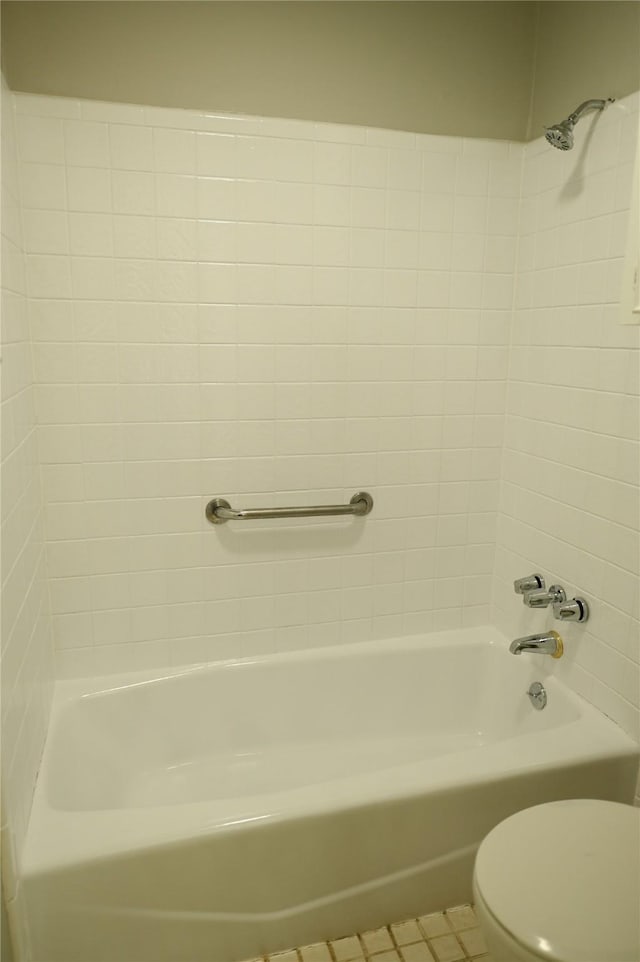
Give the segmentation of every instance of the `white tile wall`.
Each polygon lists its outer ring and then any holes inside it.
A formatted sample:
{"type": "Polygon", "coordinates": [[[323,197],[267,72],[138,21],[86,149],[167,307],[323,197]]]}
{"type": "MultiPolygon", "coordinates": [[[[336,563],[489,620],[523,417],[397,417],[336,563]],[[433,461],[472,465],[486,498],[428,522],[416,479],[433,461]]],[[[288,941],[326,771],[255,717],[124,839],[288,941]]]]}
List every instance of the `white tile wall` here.
{"type": "Polygon", "coordinates": [[[246,118],[18,95],[19,139],[51,595],[60,674],[91,673],[487,621],[493,580],[494,617],[509,634],[546,626],[549,614],[525,611],[511,592],[512,578],[535,569],[588,597],[594,613],[587,627],[566,630],[567,657],[552,669],[631,732],[638,720],[637,467],[637,329],[619,327],[616,314],[637,119],[637,98],[630,97],[584,124],[573,152],[562,155],[538,141],[528,146],[259,118],[246,118]],[[345,500],[361,487],[373,491],[377,508],[365,522],[208,526],[203,507],[214,494],[244,506],[345,500]],[[511,325],[515,276],[517,317],[511,325]]]}
{"type": "MultiPolygon", "coordinates": [[[[2,335],[2,390],[0,410],[2,419],[2,498],[0,515],[2,550],[2,672],[1,677],[2,733],[2,881],[11,919],[16,892],[16,871],[28,819],[35,780],[46,733],[54,669],[45,575],[42,499],[37,461],[35,398],[25,292],[25,268],[19,198],[15,122],[13,96],[2,82],[1,98],[2,170],[1,207],[2,272],[1,281],[2,335]]],[[[41,234],[50,233],[50,224],[40,223],[41,234]]]]}
{"type": "Polygon", "coordinates": [[[482,622],[489,617],[522,152],[520,146],[347,127],[18,96],[29,286],[52,608],[60,674],[80,673],[192,660],[482,622]],[[245,524],[214,528],[204,520],[204,505],[215,494],[243,506],[344,501],[357,489],[372,490],[377,506],[367,521],[245,524]]]}
{"type": "Polygon", "coordinates": [[[517,279],[517,307],[512,334],[504,465],[496,555],[495,618],[508,633],[528,633],[544,627],[559,627],[549,613],[526,610],[510,589],[514,578],[537,570],[590,602],[592,614],[586,626],[564,625],[565,657],[553,666],[547,658],[541,672],[554,671],[640,740],[639,514],[640,328],[619,324],[621,266],[625,248],[634,154],[638,138],[638,95],[632,95],[577,130],[577,145],[570,154],[551,150],[541,138],[526,147],[523,179],[522,218],[517,279]]]}

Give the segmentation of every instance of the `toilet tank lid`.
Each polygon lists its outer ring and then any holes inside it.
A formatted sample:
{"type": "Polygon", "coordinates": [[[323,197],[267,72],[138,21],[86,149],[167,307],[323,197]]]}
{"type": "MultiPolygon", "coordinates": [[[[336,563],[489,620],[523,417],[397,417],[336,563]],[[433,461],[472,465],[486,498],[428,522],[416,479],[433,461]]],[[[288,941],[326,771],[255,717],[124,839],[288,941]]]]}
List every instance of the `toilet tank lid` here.
{"type": "Polygon", "coordinates": [[[636,962],[640,957],[640,809],[619,803],[588,799],[575,799],[548,803],[523,810],[508,818],[491,831],[480,845],[475,864],[475,884],[490,912],[510,936],[540,958],[555,962],[636,962]]]}

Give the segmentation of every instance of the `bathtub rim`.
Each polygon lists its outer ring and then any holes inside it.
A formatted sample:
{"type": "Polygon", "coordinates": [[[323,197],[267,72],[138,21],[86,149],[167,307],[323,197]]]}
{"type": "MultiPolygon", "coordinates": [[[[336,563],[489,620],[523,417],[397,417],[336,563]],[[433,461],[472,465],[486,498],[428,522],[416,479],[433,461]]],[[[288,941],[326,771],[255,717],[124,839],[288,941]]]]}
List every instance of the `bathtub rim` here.
{"type": "MultiPolygon", "coordinates": [[[[112,691],[148,682],[201,673],[209,670],[234,666],[247,666],[271,663],[278,664],[350,658],[369,652],[384,651],[390,648],[399,651],[446,647],[459,643],[496,647],[503,644],[508,651],[509,642],[499,629],[484,625],[480,627],[451,629],[397,636],[299,648],[283,651],[254,654],[236,658],[227,657],[185,664],[171,665],[131,671],[56,680],[52,706],[52,711],[61,707],[63,703],[85,695],[112,691]]],[[[585,702],[578,698],[580,704],[585,702]]]]}

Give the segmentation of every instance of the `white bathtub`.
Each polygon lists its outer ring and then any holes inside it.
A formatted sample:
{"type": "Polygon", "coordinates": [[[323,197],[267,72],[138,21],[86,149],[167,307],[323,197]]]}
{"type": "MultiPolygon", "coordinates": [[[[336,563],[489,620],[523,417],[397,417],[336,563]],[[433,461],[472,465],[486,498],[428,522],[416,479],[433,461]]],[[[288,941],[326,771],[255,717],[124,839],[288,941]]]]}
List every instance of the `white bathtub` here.
{"type": "Polygon", "coordinates": [[[546,675],[549,662],[544,656],[510,656],[506,640],[491,629],[473,629],[210,665],[153,676],[141,675],[59,684],[30,823],[21,882],[33,962],[231,962],[293,945],[341,935],[466,901],[471,897],[472,861],[480,840],[497,822],[517,810],[545,800],[581,796],[631,802],[638,764],[636,746],[616,726],[546,675]],[[534,711],[525,692],[531,681],[544,679],[550,699],[544,711],[534,711]]]}

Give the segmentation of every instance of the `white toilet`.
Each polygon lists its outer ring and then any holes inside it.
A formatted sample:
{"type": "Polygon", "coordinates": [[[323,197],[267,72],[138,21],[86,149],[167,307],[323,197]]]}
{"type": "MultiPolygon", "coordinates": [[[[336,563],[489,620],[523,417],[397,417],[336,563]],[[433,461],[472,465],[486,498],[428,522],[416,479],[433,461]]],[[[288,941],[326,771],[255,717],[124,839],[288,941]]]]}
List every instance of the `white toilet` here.
{"type": "Polygon", "coordinates": [[[476,859],[473,884],[476,909],[493,962],[640,962],[640,809],[623,804],[587,799],[577,799],[544,804],[515,813],[492,830],[481,844],[476,859]]]}

